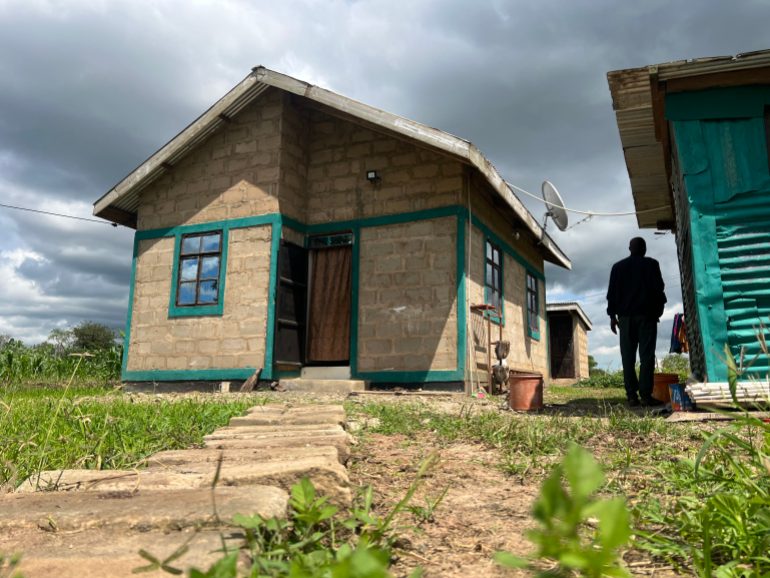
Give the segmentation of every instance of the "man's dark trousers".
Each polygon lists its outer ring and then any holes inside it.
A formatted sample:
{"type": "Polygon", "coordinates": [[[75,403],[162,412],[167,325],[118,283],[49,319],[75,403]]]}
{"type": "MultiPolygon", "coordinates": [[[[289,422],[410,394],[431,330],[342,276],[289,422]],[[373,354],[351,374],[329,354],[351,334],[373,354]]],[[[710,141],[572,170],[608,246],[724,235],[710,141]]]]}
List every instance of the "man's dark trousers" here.
{"type": "Polygon", "coordinates": [[[618,320],[621,354],[626,394],[629,401],[637,399],[641,396],[642,401],[649,401],[652,397],[655,356],[655,349],[657,334],[657,320],[644,316],[619,316],[618,320]],[[635,369],[636,354],[639,349],[640,371],[638,380],[635,369]]]}

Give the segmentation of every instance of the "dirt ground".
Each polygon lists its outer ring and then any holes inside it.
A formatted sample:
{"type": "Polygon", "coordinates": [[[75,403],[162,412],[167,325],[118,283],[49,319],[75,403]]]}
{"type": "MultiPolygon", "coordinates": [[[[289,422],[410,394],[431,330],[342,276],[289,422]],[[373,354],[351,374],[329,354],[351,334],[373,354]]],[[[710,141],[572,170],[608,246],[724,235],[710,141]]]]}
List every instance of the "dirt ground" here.
{"type": "Polygon", "coordinates": [[[404,496],[422,460],[433,451],[438,450],[441,462],[431,471],[412,503],[417,506],[426,507],[426,499],[435,500],[448,487],[447,493],[436,509],[432,520],[419,522],[411,515],[402,516],[399,521],[404,538],[399,542],[399,557],[392,570],[398,576],[407,576],[416,566],[422,566],[427,577],[514,576],[527,574],[502,571],[493,563],[492,556],[497,550],[506,550],[523,555],[529,546],[522,532],[531,525],[530,509],[539,487],[535,485],[523,485],[505,477],[495,466],[496,453],[483,447],[459,443],[439,448],[430,435],[407,439],[401,435],[391,436],[372,434],[366,444],[359,445],[352,457],[350,472],[353,485],[372,485],[379,513],[384,513],[404,496]]]}
{"type": "MultiPolygon", "coordinates": [[[[540,479],[505,474],[498,468],[499,458],[496,450],[466,442],[446,443],[428,432],[412,437],[368,433],[354,449],[349,465],[351,480],[354,486],[372,485],[374,491],[376,512],[381,515],[388,512],[406,493],[422,460],[433,452],[438,452],[441,461],[431,472],[412,501],[413,505],[426,507],[426,497],[433,501],[448,487],[447,492],[430,521],[419,521],[408,512],[399,519],[401,540],[397,550],[398,558],[392,570],[396,576],[407,576],[420,565],[426,577],[457,578],[463,577],[530,576],[528,572],[502,569],[493,562],[492,555],[499,550],[506,550],[518,555],[525,555],[532,547],[525,535],[526,530],[534,525],[531,515],[532,505],[539,491],[540,479]]],[[[654,563],[638,552],[624,553],[624,559],[634,576],[676,576],[671,570],[654,563]]],[[[437,397],[431,404],[437,409],[446,411],[456,404],[437,397]]]]}

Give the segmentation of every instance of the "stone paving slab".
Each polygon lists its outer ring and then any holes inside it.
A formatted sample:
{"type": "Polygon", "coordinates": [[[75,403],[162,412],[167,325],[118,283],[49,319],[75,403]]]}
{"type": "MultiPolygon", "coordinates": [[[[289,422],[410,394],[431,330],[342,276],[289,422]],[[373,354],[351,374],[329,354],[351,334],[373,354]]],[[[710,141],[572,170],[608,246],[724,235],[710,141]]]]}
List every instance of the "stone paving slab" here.
{"type": "MultiPolygon", "coordinates": [[[[66,491],[129,492],[159,490],[172,490],[194,488],[210,488],[215,476],[217,466],[216,462],[176,464],[172,466],[130,471],[64,470],[40,472],[40,476],[32,476],[17,489],[16,493],[35,493],[37,487],[47,490],[66,491]]],[[[287,460],[258,461],[246,463],[242,462],[222,462],[216,488],[238,486],[275,486],[288,490],[304,477],[311,479],[319,493],[338,503],[347,504],[350,500],[349,480],[346,471],[337,458],[313,455],[287,460]]]]}
{"type": "Polygon", "coordinates": [[[247,410],[247,415],[258,414],[272,414],[295,415],[322,415],[330,413],[335,413],[345,415],[345,411],[343,406],[335,404],[301,405],[292,405],[266,404],[264,405],[257,405],[252,407],[247,410]]]}
{"type": "MultiPolygon", "coordinates": [[[[0,534],[29,529],[63,532],[104,528],[143,531],[171,531],[194,526],[205,526],[213,523],[211,488],[199,489],[122,492],[57,492],[15,493],[4,496],[0,505],[0,534]]],[[[216,492],[218,512],[221,519],[228,520],[236,513],[257,513],[269,517],[285,517],[288,498],[287,492],[277,487],[265,486],[245,487],[217,487],[216,492]]]]}
{"type": "Polygon", "coordinates": [[[171,575],[160,571],[135,574],[133,570],[149,563],[137,553],[142,549],[161,559],[165,559],[189,540],[189,551],[170,565],[187,573],[190,568],[206,569],[221,557],[222,537],[229,547],[237,547],[242,541],[242,533],[225,528],[221,530],[185,531],[167,533],[155,532],[121,533],[113,534],[100,530],[71,533],[28,532],[16,537],[15,543],[11,543],[7,538],[0,537],[0,551],[11,552],[21,544],[27,554],[23,556],[19,570],[27,578],[126,578],[138,576],[158,577],[171,575]]]}
{"type": "Polygon", "coordinates": [[[341,425],[337,423],[327,423],[325,424],[313,423],[289,424],[285,423],[256,423],[261,418],[240,417],[234,418],[230,421],[230,425],[222,427],[206,436],[206,438],[242,431],[250,435],[259,434],[271,434],[292,435],[299,432],[338,432],[345,431],[341,425]]]}
{"type": "Polygon", "coordinates": [[[301,426],[313,426],[317,427],[322,424],[335,425],[343,425],[345,422],[345,416],[344,411],[327,411],[319,414],[309,413],[251,412],[244,416],[234,417],[229,421],[230,426],[290,426],[294,427],[301,426]]]}
{"type": "Polygon", "coordinates": [[[330,458],[341,462],[338,449],[330,444],[329,446],[273,447],[262,447],[221,450],[207,448],[184,450],[170,450],[157,453],[146,460],[148,469],[184,464],[212,462],[217,463],[221,457],[224,462],[245,462],[285,460],[315,456],[330,458]]]}
{"type": "Polygon", "coordinates": [[[205,448],[226,450],[235,449],[254,449],[259,448],[275,450],[279,448],[295,448],[325,446],[333,446],[339,451],[339,458],[342,463],[346,463],[350,455],[350,446],[353,442],[352,437],[340,428],[333,430],[282,431],[264,432],[249,432],[245,427],[236,432],[230,431],[217,432],[205,438],[204,444],[205,448]]]}
{"type": "MultiPolygon", "coordinates": [[[[190,552],[173,565],[185,570],[192,566],[204,569],[221,556],[219,531],[238,532],[227,525],[235,513],[258,514],[267,517],[285,517],[287,508],[289,487],[304,477],[309,477],[319,491],[339,503],[350,503],[350,483],[344,464],[349,457],[353,438],[343,429],[344,411],[341,405],[303,406],[270,405],[258,406],[207,437],[204,448],[161,452],[147,459],[147,469],[127,471],[70,470],[42,473],[41,480],[46,487],[78,488],[82,491],[24,492],[24,486],[16,493],[0,496],[0,552],[23,552],[22,572],[28,577],[46,576],[86,578],[108,576],[132,576],[132,570],[146,563],[137,553],[142,548],[160,557],[167,556],[195,532],[190,552]],[[222,462],[218,483],[213,493],[210,487],[221,456],[222,462]],[[216,497],[218,517],[214,516],[212,496],[216,497]]],[[[35,478],[25,481],[26,489],[35,489],[35,478]]]]}
{"type": "Polygon", "coordinates": [[[235,436],[218,439],[207,440],[204,445],[206,449],[227,450],[247,450],[261,449],[278,450],[282,448],[311,448],[314,444],[333,445],[338,451],[340,463],[346,463],[350,456],[350,448],[351,442],[349,434],[343,432],[339,434],[319,436],[310,435],[250,438],[246,436],[235,436]]]}

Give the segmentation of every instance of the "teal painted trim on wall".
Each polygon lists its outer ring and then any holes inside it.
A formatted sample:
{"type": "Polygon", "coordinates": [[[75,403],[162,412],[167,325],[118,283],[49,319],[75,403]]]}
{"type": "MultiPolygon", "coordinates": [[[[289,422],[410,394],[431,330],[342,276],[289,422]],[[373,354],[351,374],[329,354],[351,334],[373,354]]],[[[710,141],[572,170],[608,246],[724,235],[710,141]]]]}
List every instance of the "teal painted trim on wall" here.
{"type": "Polygon", "coordinates": [[[124,334],[124,339],[122,360],[121,369],[121,379],[125,381],[125,377],[127,369],[130,339],[131,327],[133,311],[136,274],[136,268],[138,256],[139,243],[139,239],[136,234],[134,236],[131,272],[128,301],[128,306],[126,322],[126,328],[124,334]]]}
{"type": "Polygon", "coordinates": [[[213,305],[183,306],[177,306],[178,277],[179,271],[182,233],[175,235],[174,255],[169,303],[168,316],[172,318],[183,317],[210,316],[219,316],[223,315],[228,251],[229,243],[229,230],[227,226],[221,229],[204,229],[196,232],[204,233],[222,231],[221,239],[222,247],[218,285],[217,303],[213,305]]]}
{"type": "Polygon", "coordinates": [[[275,329],[275,322],[276,294],[278,283],[278,262],[281,238],[282,234],[282,222],[279,220],[272,224],[271,239],[271,249],[269,282],[268,293],[268,304],[266,325],[265,354],[265,358],[263,372],[262,376],[266,379],[273,379],[273,369],[275,329]]]}
{"type": "Polygon", "coordinates": [[[456,275],[457,297],[457,344],[456,348],[457,362],[457,372],[463,380],[465,377],[467,350],[467,318],[466,273],[465,269],[466,255],[466,231],[467,219],[465,213],[458,213],[457,220],[456,247],[456,275]]]}
{"type": "Polygon", "coordinates": [[[764,86],[743,86],[739,87],[728,87],[686,92],[667,93],[665,99],[665,115],[668,120],[680,121],[685,120],[724,119],[763,117],[764,113],[764,107],[770,103],[770,87],[764,86]]]}
{"type": "Polygon", "coordinates": [[[353,231],[352,262],[351,266],[352,270],[351,275],[351,307],[350,330],[350,359],[351,375],[356,377],[358,362],[358,337],[359,315],[359,293],[360,271],[360,229],[356,227],[353,231]]]}
{"type": "Polygon", "coordinates": [[[218,369],[183,370],[159,370],[137,371],[128,371],[124,373],[122,377],[123,381],[151,382],[170,381],[201,381],[210,380],[214,381],[223,380],[245,380],[252,376],[257,368],[226,368],[218,369]]]}
{"type": "Polygon", "coordinates": [[[282,222],[287,226],[300,232],[308,234],[327,233],[345,230],[352,230],[360,228],[401,224],[422,220],[459,215],[464,208],[458,206],[449,206],[406,213],[378,216],[337,222],[313,224],[304,224],[288,217],[282,217],[282,222]]]}
{"type": "Polygon", "coordinates": [[[199,224],[181,225],[173,227],[137,231],[136,235],[141,240],[165,237],[171,237],[186,234],[206,232],[215,229],[226,229],[245,228],[276,223],[282,219],[280,213],[271,213],[269,214],[233,219],[208,222],[199,224]]]}
{"type": "Polygon", "coordinates": [[[386,371],[364,372],[359,373],[357,377],[364,380],[383,383],[391,382],[396,383],[446,382],[461,381],[464,379],[464,372],[459,370],[434,370],[430,371],[386,371]]]}
{"type": "Polygon", "coordinates": [[[497,235],[485,224],[474,215],[472,218],[473,225],[481,231],[485,235],[491,239],[507,254],[521,265],[534,276],[542,281],[545,281],[544,274],[536,269],[512,247],[497,235]]]}
{"type": "Polygon", "coordinates": [[[292,378],[297,378],[301,377],[301,371],[297,370],[275,370],[273,373],[273,379],[292,378]]]}

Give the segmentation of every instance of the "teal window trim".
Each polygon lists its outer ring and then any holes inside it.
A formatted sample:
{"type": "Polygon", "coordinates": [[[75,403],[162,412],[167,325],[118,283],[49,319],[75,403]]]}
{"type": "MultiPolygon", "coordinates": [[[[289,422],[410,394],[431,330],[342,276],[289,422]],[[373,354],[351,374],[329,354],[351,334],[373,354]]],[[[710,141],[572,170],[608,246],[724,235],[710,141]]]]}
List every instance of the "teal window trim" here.
{"type": "Polygon", "coordinates": [[[227,227],[219,229],[213,228],[190,232],[179,232],[175,235],[174,256],[168,316],[172,318],[181,317],[208,316],[219,316],[223,315],[224,304],[227,262],[229,239],[229,231],[227,227]],[[181,306],[177,304],[177,295],[179,290],[180,258],[182,239],[184,235],[208,233],[221,233],[221,249],[220,266],[218,282],[218,295],[216,304],[210,305],[203,305],[181,306]]]}
{"type": "Polygon", "coordinates": [[[525,295],[525,301],[527,309],[527,333],[529,337],[536,340],[540,341],[540,293],[539,280],[528,271],[526,272],[525,295]],[[533,287],[530,286],[531,279],[533,287]],[[534,307],[529,307],[531,303],[534,307]],[[534,327],[536,322],[537,328],[534,327]]]}
{"type": "Polygon", "coordinates": [[[541,281],[545,282],[545,277],[543,273],[539,271],[528,261],[523,257],[510,245],[502,239],[484,223],[474,215],[472,218],[472,222],[475,227],[481,231],[483,235],[493,240],[501,249],[504,252],[523,267],[533,276],[541,281]]]}
{"type": "Polygon", "coordinates": [[[493,284],[495,270],[499,270],[499,301],[500,315],[493,311],[484,311],[483,315],[498,325],[505,326],[504,280],[504,254],[499,245],[496,244],[493,239],[486,236],[484,246],[483,260],[484,266],[484,302],[488,305],[494,305],[493,300],[494,287],[490,287],[488,283],[488,268],[492,268],[493,284]],[[499,263],[494,263],[494,257],[496,251],[499,263]],[[487,254],[489,249],[491,249],[492,258],[490,259],[487,254]]]}

